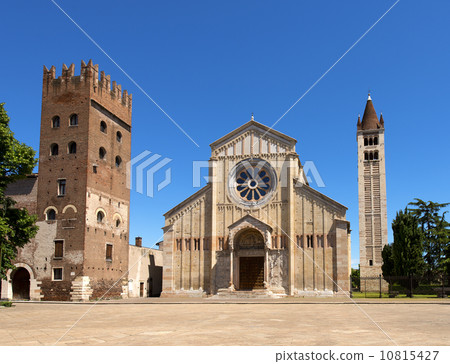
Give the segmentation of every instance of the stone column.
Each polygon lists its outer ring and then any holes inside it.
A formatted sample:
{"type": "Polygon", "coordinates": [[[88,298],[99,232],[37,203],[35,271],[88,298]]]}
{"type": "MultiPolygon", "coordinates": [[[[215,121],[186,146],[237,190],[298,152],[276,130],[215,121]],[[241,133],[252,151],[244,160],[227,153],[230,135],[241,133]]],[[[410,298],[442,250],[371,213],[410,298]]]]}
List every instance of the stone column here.
{"type": "Polygon", "coordinates": [[[348,221],[336,219],[335,221],[336,233],[336,275],[335,280],[338,286],[338,290],[337,294],[348,294],[350,288],[349,284],[350,268],[350,254],[348,234],[349,225],[348,221]]]}
{"type": "Polygon", "coordinates": [[[174,287],[174,281],[173,258],[173,253],[176,248],[174,239],[173,224],[164,228],[163,258],[163,277],[162,288],[163,290],[161,295],[162,297],[168,294],[173,293],[174,287]]]}
{"type": "Polygon", "coordinates": [[[268,289],[269,287],[269,265],[268,254],[269,250],[267,246],[266,246],[264,250],[265,252],[264,277],[265,284],[265,288],[268,289]]]}

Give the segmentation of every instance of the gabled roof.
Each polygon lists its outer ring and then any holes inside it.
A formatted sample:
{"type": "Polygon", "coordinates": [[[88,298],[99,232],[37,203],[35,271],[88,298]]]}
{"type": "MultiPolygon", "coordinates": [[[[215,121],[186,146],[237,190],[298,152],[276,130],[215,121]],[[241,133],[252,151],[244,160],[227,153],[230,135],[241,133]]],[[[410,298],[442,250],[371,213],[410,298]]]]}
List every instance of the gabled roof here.
{"type": "Polygon", "coordinates": [[[208,191],[211,187],[211,184],[208,184],[202,188],[171,209],[162,215],[166,217],[166,218],[178,210],[179,210],[185,207],[190,203],[192,203],[203,194],[208,191]]]}
{"type": "Polygon", "coordinates": [[[273,129],[256,121],[252,119],[251,120],[229,133],[209,145],[212,149],[216,148],[232,139],[236,136],[250,129],[253,129],[259,131],[264,134],[272,136],[283,141],[289,145],[296,144],[297,140],[284,134],[273,129]]]}
{"type": "Polygon", "coordinates": [[[251,215],[247,214],[240,219],[236,221],[227,227],[230,229],[230,230],[244,222],[248,222],[253,225],[257,225],[254,223],[265,225],[271,232],[272,228],[271,226],[256,218],[251,215]]]}

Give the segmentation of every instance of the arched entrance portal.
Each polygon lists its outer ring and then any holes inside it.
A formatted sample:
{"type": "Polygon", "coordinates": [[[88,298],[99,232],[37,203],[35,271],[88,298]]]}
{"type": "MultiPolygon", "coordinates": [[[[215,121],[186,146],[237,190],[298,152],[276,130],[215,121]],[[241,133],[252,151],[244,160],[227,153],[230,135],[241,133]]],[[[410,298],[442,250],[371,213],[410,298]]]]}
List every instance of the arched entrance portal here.
{"type": "Polygon", "coordinates": [[[239,290],[245,290],[264,289],[264,246],[265,248],[264,238],[258,230],[254,229],[246,229],[239,234],[236,238],[236,244],[239,266],[239,290]]]}
{"type": "Polygon", "coordinates": [[[30,299],[30,275],[27,269],[21,267],[14,271],[12,275],[12,283],[13,299],[30,299]]]}

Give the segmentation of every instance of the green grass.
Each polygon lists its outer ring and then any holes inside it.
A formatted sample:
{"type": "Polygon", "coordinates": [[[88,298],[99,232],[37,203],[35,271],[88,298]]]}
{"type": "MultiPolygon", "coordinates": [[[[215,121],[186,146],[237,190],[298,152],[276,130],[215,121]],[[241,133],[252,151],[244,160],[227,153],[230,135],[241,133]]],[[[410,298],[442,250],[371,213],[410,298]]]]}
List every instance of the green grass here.
{"type": "Polygon", "coordinates": [[[8,301],[0,301],[0,306],[5,307],[10,307],[12,306],[12,302],[8,301]]]}
{"type": "MultiPolygon", "coordinates": [[[[365,292],[367,293],[361,292],[353,292],[352,294],[353,298],[380,298],[379,293],[377,292],[365,292]]],[[[437,298],[436,294],[431,295],[421,294],[413,294],[413,299],[435,298],[437,298]]],[[[411,298],[404,294],[399,294],[394,298],[411,298]]],[[[381,298],[389,298],[389,294],[387,293],[382,293],[382,297],[381,298]]]]}

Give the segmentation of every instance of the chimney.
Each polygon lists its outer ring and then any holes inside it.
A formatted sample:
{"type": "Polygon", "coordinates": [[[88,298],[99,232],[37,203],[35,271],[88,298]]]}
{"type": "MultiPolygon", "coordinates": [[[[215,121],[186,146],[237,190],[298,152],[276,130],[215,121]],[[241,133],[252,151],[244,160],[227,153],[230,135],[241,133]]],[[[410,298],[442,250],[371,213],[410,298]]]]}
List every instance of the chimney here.
{"type": "Polygon", "coordinates": [[[136,237],[135,240],[135,245],[138,247],[142,247],[142,237],[136,237]]]}

